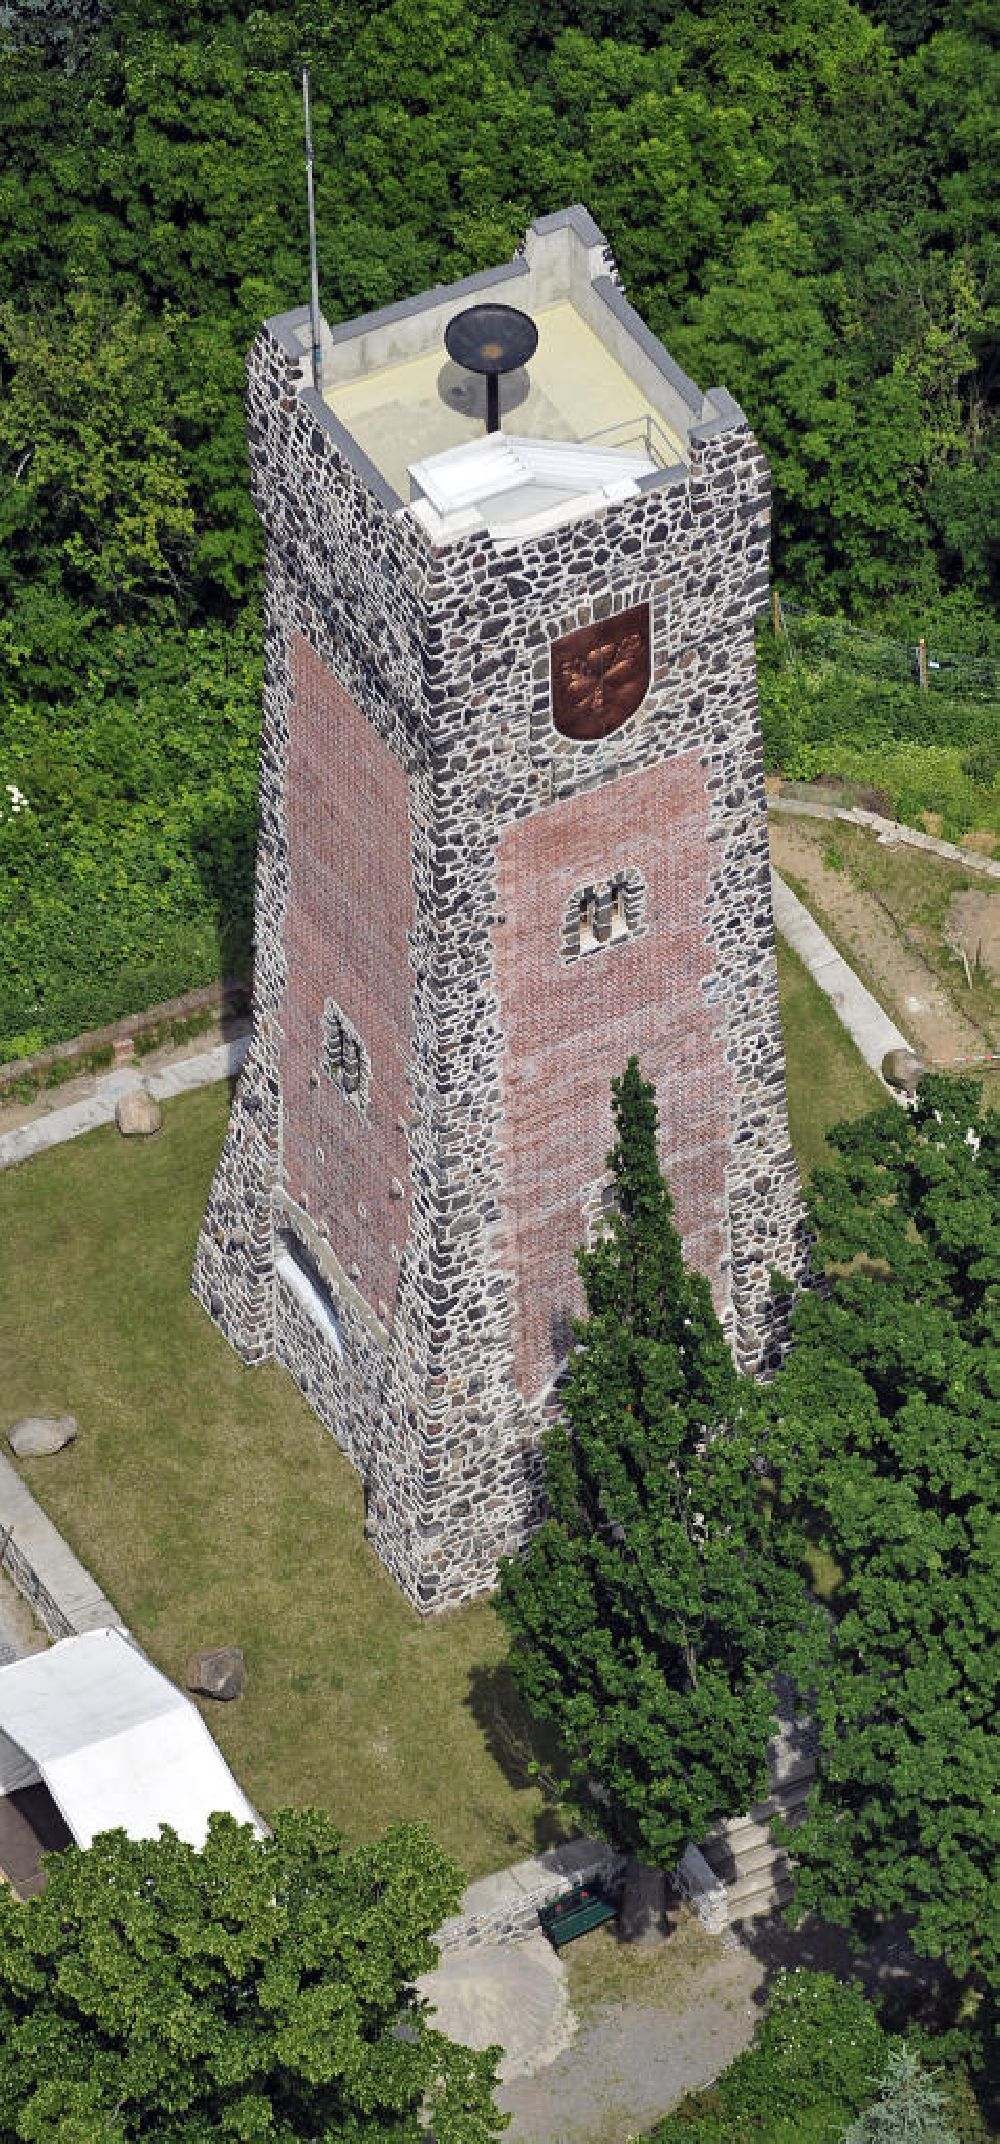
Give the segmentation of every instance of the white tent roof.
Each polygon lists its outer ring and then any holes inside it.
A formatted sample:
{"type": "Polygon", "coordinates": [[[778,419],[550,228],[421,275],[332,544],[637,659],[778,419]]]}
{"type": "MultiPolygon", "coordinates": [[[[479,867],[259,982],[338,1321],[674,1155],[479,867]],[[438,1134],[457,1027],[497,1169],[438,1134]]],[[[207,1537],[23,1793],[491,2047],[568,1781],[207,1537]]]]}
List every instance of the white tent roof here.
{"type": "Polygon", "coordinates": [[[134,1839],[155,1837],[164,1823],[196,1848],[204,1845],[210,1813],[224,1810],[261,1833],[264,1827],[231,1773],[195,1706],[121,1631],[107,1627],[64,1639],[48,1650],[0,1668],[0,1793],[43,1780],[78,1844],[88,1846],[97,1833],[121,1827],[134,1839]]]}

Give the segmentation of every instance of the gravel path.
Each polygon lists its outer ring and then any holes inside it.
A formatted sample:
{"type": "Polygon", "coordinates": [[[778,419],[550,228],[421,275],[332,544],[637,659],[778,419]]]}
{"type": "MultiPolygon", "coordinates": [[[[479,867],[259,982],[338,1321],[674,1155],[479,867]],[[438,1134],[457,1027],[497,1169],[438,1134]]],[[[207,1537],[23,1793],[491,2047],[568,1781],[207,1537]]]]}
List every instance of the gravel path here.
{"type": "Polygon", "coordinates": [[[753,1999],[765,1976],[765,1965],[742,1947],[720,1948],[717,1961],[701,1974],[688,2002],[643,2003],[628,2007],[617,2004],[583,2022],[568,2048],[543,2070],[500,2086],[497,2103],[513,2117],[507,2136],[513,2144],[621,2144],[644,2133],[688,2092],[710,2082],[751,2042],[760,2010],[753,1999]]]}

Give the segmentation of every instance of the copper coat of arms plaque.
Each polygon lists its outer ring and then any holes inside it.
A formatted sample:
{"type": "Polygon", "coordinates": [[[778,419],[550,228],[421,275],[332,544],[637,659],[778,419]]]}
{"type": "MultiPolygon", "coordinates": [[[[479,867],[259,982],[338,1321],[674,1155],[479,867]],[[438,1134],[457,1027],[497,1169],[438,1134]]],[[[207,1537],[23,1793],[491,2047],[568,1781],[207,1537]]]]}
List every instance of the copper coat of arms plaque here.
{"type": "Polygon", "coordinates": [[[647,604],[565,635],[552,644],[551,657],[553,722],[559,732],[575,740],[594,740],[620,728],[644,699],[650,683],[650,616],[647,604]]]}

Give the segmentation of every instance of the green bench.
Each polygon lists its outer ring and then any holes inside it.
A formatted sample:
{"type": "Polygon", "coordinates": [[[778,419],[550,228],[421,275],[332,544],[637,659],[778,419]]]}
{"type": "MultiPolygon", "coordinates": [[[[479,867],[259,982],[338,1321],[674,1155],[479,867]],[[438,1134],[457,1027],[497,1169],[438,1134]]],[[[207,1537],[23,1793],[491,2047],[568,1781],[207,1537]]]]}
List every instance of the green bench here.
{"type": "Polygon", "coordinates": [[[542,1930],[557,1951],[583,1934],[617,1917],[618,1907],[614,1900],[596,1887],[577,1885],[569,1893],[538,1909],[538,1920],[542,1930]]]}

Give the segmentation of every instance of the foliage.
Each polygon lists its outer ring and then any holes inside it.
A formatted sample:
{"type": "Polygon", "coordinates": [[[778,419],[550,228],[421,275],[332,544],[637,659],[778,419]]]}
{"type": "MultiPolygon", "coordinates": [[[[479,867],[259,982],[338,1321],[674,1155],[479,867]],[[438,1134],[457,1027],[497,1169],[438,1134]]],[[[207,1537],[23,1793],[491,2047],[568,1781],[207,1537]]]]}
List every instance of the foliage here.
{"type": "Polygon", "coordinates": [[[843,2144],[958,2144],[956,2133],[947,2116],[942,2095],[933,2079],[921,2066],[913,2050],[904,2044],[890,2047],[878,2100],[848,2128],[843,2144]]]}
{"type": "Polygon", "coordinates": [[[657,1156],[655,1095],[633,1058],[613,1088],[616,1143],[608,1159],[616,1205],[596,1246],[578,1254],[589,1314],[578,1323],[563,1398],[566,1419],[546,1437],[546,1481],[551,1514],[522,1559],[503,1566],[499,1607],[511,1634],[514,1681],[531,1709],[556,1730],[576,1790],[598,1782],[597,1819],[619,1846],[665,1868],[718,1817],[748,1807],[766,1788],[766,1745],[773,1730],[773,1670],[801,1646],[804,1603],[796,1569],[797,1543],[765,1522],[750,1439],[754,1386],[738,1377],[704,1277],[686,1270],[657,1156]]]}
{"type": "Polygon", "coordinates": [[[842,620],[797,616],[778,643],[768,625],[758,633],[758,658],[765,765],[791,779],[837,778],[883,791],[888,814],[914,825],[924,812],[939,812],[947,838],[955,838],[971,828],[1000,828],[1000,667],[995,656],[970,655],[966,661],[936,655],[929,690],[915,682],[916,644],[852,632],[842,620]]]}
{"type": "MultiPolygon", "coordinates": [[[[64,591],[84,610],[114,622],[161,596],[176,599],[194,531],[177,436],[177,412],[169,391],[175,340],[170,315],[150,322],[133,302],[112,310],[85,288],[76,288],[64,311],[46,321],[17,314],[9,304],[0,311],[0,361],[7,391],[0,407],[0,452],[5,478],[0,538],[3,579],[13,591],[34,592],[40,580],[64,591]]],[[[15,672],[24,658],[16,622],[4,630],[6,659],[15,672]]]]}
{"type": "Polygon", "coordinates": [[[247,965],[256,814],[254,753],[260,694],[258,635],[253,627],[167,633],[136,624],[107,636],[75,696],[34,697],[25,681],[9,701],[6,752],[0,769],[17,787],[26,807],[0,822],[0,922],[5,954],[0,989],[0,1058],[14,1057],[247,965]]]}
{"type": "Polygon", "coordinates": [[[118,1831],[50,1858],[43,1895],[22,1904],[0,1889],[0,2134],[42,2144],[101,2137],[110,2144],[153,2133],[166,2144],[202,2144],[224,2137],[304,2144],[307,2139],[424,2138],[426,2111],[442,2144],[484,2144],[505,2126],[491,2102],[493,2058],[456,2046],[430,2027],[411,1983],[436,1960],[432,1931],[460,1897],[461,1877],[419,1826],[399,1827],[374,1846],[346,1850],[323,1814],[284,1811],[264,1842],[226,1816],[215,1816],[200,1854],[166,1829],[156,1841],[134,1842],[118,1831]]]}
{"type": "Polygon", "coordinates": [[[0,37],[6,38],[15,49],[32,49],[71,75],[85,62],[97,31],[109,17],[105,0],[2,0],[0,7],[0,37]]]}
{"type": "Polygon", "coordinates": [[[995,1528],[996,1423],[1000,1381],[1000,1114],[983,1110],[975,1081],[926,1077],[912,1112],[892,1106],[832,1132],[840,1166],[815,1173],[810,1197],[825,1288],[810,1292],[797,1307],[791,1356],[771,1388],[774,1463],[789,1505],[809,1513],[810,1532],[840,1568],[829,1657],[814,1694],[823,1759],[805,1823],[795,1832],[796,1902],[860,1933],[878,1913],[907,1912],[916,1949],[979,1987],[997,1988],[998,1964],[990,1806],[995,1770],[994,1635],[1000,1610],[995,1528]]]}
{"type": "MultiPolygon", "coordinates": [[[[506,0],[498,7],[458,0],[263,0],[0,0],[0,80],[6,144],[0,182],[0,772],[18,754],[24,705],[47,724],[54,701],[76,713],[58,726],[66,789],[116,791],[113,737],[99,724],[104,759],[90,752],[92,673],[107,674],[117,624],[142,620],[168,640],[258,615],[261,541],[247,486],[242,391],[244,353],[262,317],[303,301],[307,261],[298,66],[311,64],[322,301],[333,321],[505,258],[532,217],[580,198],[606,227],[634,303],[699,381],[723,380],[743,401],[774,467],[774,553],[783,587],[831,612],[984,618],[997,572],[996,247],[992,199],[998,61],[984,11],[935,0],[800,0],[756,11],[669,0],[506,0]]],[[[219,969],[213,900],[192,901],[189,857],[205,843],[195,804],[154,834],[163,905],[139,870],[134,921],[94,937],[78,924],[71,889],[49,911],[35,877],[66,841],[68,813],[36,805],[32,844],[0,858],[6,885],[18,873],[34,917],[6,1025],[9,1037],[66,1034],[109,1010],[108,973],[131,1010],[151,988],[185,988],[219,969]],[[67,930],[65,957],[39,950],[46,927],[67,930]]],[[[958,770],[971,741],[964,721],[812,670],[769,686],[769,749],[788,772],[839,771],[848,749],[864,755],[902,812],[941,808],[949,824],[996,824],[995,790],[958,770]],[[959,755],[927,772],[925,744],[959,755]]],[[[119,797],[120,828],[89,879],[107,907],[152,846],[133,803],[119,797]]],[[[222,823],[216,881],[238,853],[240,932],[249,909],[249,834],[222,823]]],[[[174,710],[146,695],[141,726],[153,777],[174,710]]],[[[254,782],[249,718],[237,778],[240,814],[254,782]]]]}
{"type": "Polygon", "coordinates": [[[840,1983],[830,1975],[801,1970],[778,1974],[752,2047],[729,2067],[712,2087],[688,2096],[678,2110],[651,2132],[651,2144],[841,2144],[845,2122],[863,2106],[870,2092],[872,2077],[883,2065],[888,2044],[874,2009],[854,1982],[840,1983]]]}

